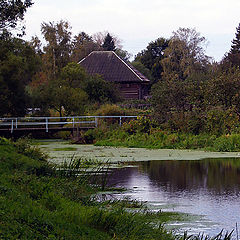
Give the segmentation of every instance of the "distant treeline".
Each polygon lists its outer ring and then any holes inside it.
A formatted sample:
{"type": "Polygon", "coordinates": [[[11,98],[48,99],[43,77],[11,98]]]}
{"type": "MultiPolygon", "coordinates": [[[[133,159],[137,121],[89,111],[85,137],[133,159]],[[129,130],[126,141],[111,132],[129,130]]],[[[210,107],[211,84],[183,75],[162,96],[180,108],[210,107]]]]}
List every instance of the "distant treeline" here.
{"type": "MultiPolygon", "coordinates": [[[[12,4],[4,1],[5,5],[1,6],[0,39],[0,116],[25,116],[27,108],[38,108],[42,110],[37,114],[54,115],[86,114],[99,108],[102,104],[120,102],[119,94],[116,87],[106,81],[100,76],[90,76],[76,63],[93,51],[115,51],[124,61],[129,61],[131,54],[123,50],[119,38],[108,32],[101,32],[91,35],[81,32],[73,37],[70,24],[66,21],[42,23],[41,30],[43,41],[35,35],[29,43],[20,38],[24,32],[20,31],[18,37],[13,36],[11,32],[17,28],[19,22],[23,19],[25,11],[32,5],[32,1],[19,1],[19,5],[15,5],[15,12],[6,11],[12,4]]],[[[194,29],[180,28],[168,39],[161,37],[149,43],[146,49],[137,54],[131,64],[151,80],[151,99],[145,104],[151,104],[152,108],[148,112],[158,123],[176,131],[189,131],[196,134],[203,132],[213,132],[214,125],[219,125],[224,128],[224,133],[232,133],[238,127],[240,108],[240,99],[239,95],[240,89],[240,24],[236,30],[236,35],[233,39],[231,49],[225,54],[220,62],[215,62],[205,54],[206,39],[194,29]]]]}

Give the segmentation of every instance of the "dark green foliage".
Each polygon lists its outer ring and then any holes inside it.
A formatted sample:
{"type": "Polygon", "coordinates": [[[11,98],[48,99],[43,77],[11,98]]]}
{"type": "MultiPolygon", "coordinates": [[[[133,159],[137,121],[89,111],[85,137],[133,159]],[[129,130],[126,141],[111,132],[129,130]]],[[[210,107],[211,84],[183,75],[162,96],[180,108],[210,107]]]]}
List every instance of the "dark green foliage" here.
{"type": "Polygon", "coordinates": [[[240,134],[224,135],[217,137],[216,135],[202,134],[197,135],[184,133],[173,133],[156,128],[152,128],[149,134],[137,131],[138,132],[128,132],[122,129],[120,129],[110,132],[105,132],[101,137],[97,138],[95,145],[100,146],[111,146],[134,147],[140,148],[159,149],[200,149],[209,151],[224,152],[236,152],[240,151],[240,146],[239,142],[240,134]]]}
{"type": "Polygon", "coordinates": [[[25,87],[30,81],[34,73],[37,71],[40,60],[30,46],[24,41],[20,39],[11,37],[9,34],[6,34],[0,38],[0,84],[0,116],[8,115],[17,116],[24,116],[27,106],[27,95],[25,91],[25,87]]]}
{"type": "Polygon", "coordinates": [[[63,116],[65,110],[65,115],[70,115],[73,113],[77,115],[83,114],[86,103],[87,103],[88,97],[87,93],[83,89],[83,85],[87,78],[86,74],[79,64],[71,62],[61,70],[59,78],[54,78],[46,82],[41,83],[36,86],[32,83],[29,88],[29,94],[32,99],[34,107],[39,107],[43,109],[47,109],[51,108],[56,110],[60,116],[63,116]]]}
{"type": "Polygon", "coordinates": [[[113,38],[108,32],[105,38],[102,46],[103,50],[108,51],[115,51],[116,49],[115,43],[113,38]]]}
{"type": "Polygon", "coordinates": [[[140,62],[135,60],[136,61],[131,62],[132,66],[134,67],[145,76],[150,80],[153,80],[151,73],[151,71],[147,68],[140,62]]]}
{"type": "Polygon", "coordinates": [[[135,61],[135,62],[139,62],[143,64],[151,73],[151,75],[154,80],[153,82],[156,82],[162,78],[162,74],[163,70],[161,62],[164,57],[164,53],[170,41],[164,38],[158,38],[158,39],[152,42],[151,41],[145,50],[144,50],[136,56],[135,61]]]}
{"type": "Polygon", "coordinates": [[[71,45],[72,45],[72,49],[71,55],[70,57],[71,61],[78,62],[89,54],[93,51],[96,51],[100,49],[100,46],[96,43],[93,40],[91,36],[84,32],[81,32],[73,38],[71,45]]]}
{"type": "Polygon", "coordinates": [[[27,0],[23,1],[19,0],[1,0],[0,3],[0,30],[2,31],[3,29],[14,28],[17,26],[17,22],[23,20],[24,15],[27,9],[28,8],[33,4],[32,0],[27,0]]]}
{"type": "MultiPolygon", "coordinates": [[[[161,214],[152,214],[150,219],[150,214],[138,213],[130,213],[123,209],[126,207],[137,207],[136,203],[128,201],[118,202],[98,202],[93,200],[91,195],[97,191],[87,183],[88,181],[85,175],[78,177],[75,173],[82,163],[86,167],[96,163],[82,160],[73,162],[72,166],[67,166],[66,171],[68,174],[70,167],[73,175],[66,174],[62,174],[61,171],[53,168],[45,161],[31,158],[30,155],[26,156],[21,153],[17,153],[17,149],[25,154],[29,152],[26,148],[26,142],[16,143],[17,148],[8,140],[1,138],[0,141],[0,217],[1,221],[0,228],[0,239],[101,239],[105,240],[110,239],[156,239],[167,240],[174,239],[173,235],[166,232],[162,227],[156,228],[152,227],[151,219],[159,225],[159,221],[161,221],[161,214]]],[[[162,219],[166,219],[165,214],[162,219]]]]}
{"type": "Polygon", "coordinates": [[[231,65],[236,66],[240,66],[240,23],[239,25],[236,29],[235,39],[232,40],[232,43],[230,51],[227,56],[225,60],[225,61],[229,61],[231,65]]]}
{"type": "Polygon", "coordinates": [[[117,87],[112,83],[107,82],[100,77],[99,75],[96,75],[92,77],[89,77],[87,81],[85,83],[83,88],[86,93],[88,94],[89,98],[90,101],[93,102],[105,103],[107,102],[116,103],[120,98],[117,87]]]}
{"type": "Polygon", "coordinates": [[[232,44],[231,46],[230,53],[234,54],[239,53],[240,53],[240,23],[239,25],[236,29],[235,39],[232,40],[232,44]]]}
{"type": "Polygon", "coordinates": [[[131,54],[125,50],[123,50],[119,48],[118,47],[115,51],[116,54],[122,59],[127,62],[129,61],[129,58],[133,55],[131,54]]]}

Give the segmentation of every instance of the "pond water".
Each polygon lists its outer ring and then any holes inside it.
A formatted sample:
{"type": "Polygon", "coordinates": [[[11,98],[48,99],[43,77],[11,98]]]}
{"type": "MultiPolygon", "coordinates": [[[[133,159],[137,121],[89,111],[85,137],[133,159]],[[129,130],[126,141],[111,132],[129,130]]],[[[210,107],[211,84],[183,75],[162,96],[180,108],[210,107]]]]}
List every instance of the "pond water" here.
{"type": "Polygon", "coordinates": [[[203,232],[211,236],[218,234],[223,228],[227,231],[231,231],[236,228],[236,222],[240,228],[240,159],[211,159],[188,161],[181,160],[181,161],[168,160],[164,161],[154,161],[136,162],[121,169],[115,169],[109,178],[109,185],[130,189],[123,193],[118,193],[111,197],[120,198],[127,197],[131,199],[136,199],[142,201],[147,201],[147,205],[154,210],[170,211],[187,213],[198,216],[189,222],[171,223],[167,227],[171,229],[176,229],[186,230],[190,233],[196,233],[203,232]]]}
{"type": "MultiPolygon", "coordinates": [[[[128,166],[118,169],[114,169],[109,180],[109,184],[113,186],[126,188],[128,191],[110,196],[118,199],[126,197],[142,201],[146,201],[148,206],[155,211],[161,210],[187,213],[193,216],[190,221],[170,223],[166,226],[170,229],[179,229],[179,231],[188,231],[188,233],[196,233],[203,232],[212,236],[217,235],[223,228],[227,231],[231,231],[236,228],[236,222],[240,231],[240,153],[218,153],[199,151],[162,149],[152,150],[147,149],[127,148],[99,147],[91,145],[72,145],[65,141],[48,140],[46,141],[41,141],[37,144],[49,155],[49,161],[58,164],[66,161],[70,161],[73,157],[80,158],[95,159],[112,163],[125,162],[128,166]],[[130,166],[130,161],[134,161],[130,166]]],[[[236,239],[236,230],[234,236],[236,239]]]]}

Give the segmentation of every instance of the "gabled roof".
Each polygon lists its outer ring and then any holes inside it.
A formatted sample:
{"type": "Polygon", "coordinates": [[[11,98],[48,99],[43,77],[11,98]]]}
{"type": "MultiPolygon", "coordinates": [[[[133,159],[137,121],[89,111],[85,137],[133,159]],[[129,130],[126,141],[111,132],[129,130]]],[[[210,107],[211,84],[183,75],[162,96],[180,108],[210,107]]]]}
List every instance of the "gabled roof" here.
{"type": "Polygon", "coordinates": [[[146,78],[146,77],[137,70],[131,65],[120,58],[115,52],[111,51],[93,51],[86,57],[79,62],[80,65],[84,67],[87,73],[91,75],[98,74],[102,75],[103,77],[106,81],[115,82],[143,82],[147,83],[151,81],[146,78]]]}

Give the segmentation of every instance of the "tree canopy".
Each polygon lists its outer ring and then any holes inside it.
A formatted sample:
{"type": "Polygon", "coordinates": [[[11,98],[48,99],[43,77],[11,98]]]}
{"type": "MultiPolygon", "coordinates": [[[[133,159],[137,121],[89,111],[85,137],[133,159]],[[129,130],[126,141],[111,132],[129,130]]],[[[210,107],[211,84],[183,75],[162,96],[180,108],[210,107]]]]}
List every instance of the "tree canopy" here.
{"type": "Polygon", "coordinates": [[[232,41],[231,49],[230,50],[226,57],[225,61],[229,62],[232,66],[236,66],[240,67],[240,23],[239,25],[236,29],[235,37],[232,41]]]}
{"type": "Polygon", "coordinates": [[[151,75],[154,80],[153,82],[156,82],[162,78],[162,74],[163,70],[161,62],[162,60],[165,56],[165,51],[168,46],[169,42],[170,41],[164,38],[158,38],[157,40],[150,42],[146,49],[136,55],[134,62],[139,62],[143,64],[146,68],[150,70],[151,74],[151,75]]]}
{"type": "Polygon", "coordinates": [[[18,38],[13,38],[9,36],[2,39],[0,39],[0,80],[1,84],[0,91],[0,114],[5,115],[22,116],[25,114],[27,106],[27,95],[25,91],[25,86],[31,81],[32,77],[38,69],[39,64],[40,60],[31,47],[24,41],[18,38]]]}
{"type": "Polygon", "coordinates": [[[113,38],[108,32],[105,38],[102,46],[103,50],[108,51],[115,51],[116,49],[115,43],[113,38]]]}
{"type": "Polygon", "coordinates": [[[165,51],[165,56],[161,63],[163,68],[163,77],[166,79],[184,80],[192,74],[196,72],[204,71],[206,67],[209,62],[209,57],[205,53],[205,48],[206,39],[199,34],[195,29],[184,28],[180,28],[175,32],[173,32],[173,35],[169,43],[169,45],[165,51]]]}
{"type": "Polygon", "coordinates": [[[23,1],[19,0],[1,0],[0,3],[0,29],[1,33],[2,33],[4,29],[9,29],[16,28],[17,25],[19,21],[23,20],[25,12],[26,12],[27,8],[28,8],[33,4],[32,0],[27,0],[23,1]]]}

